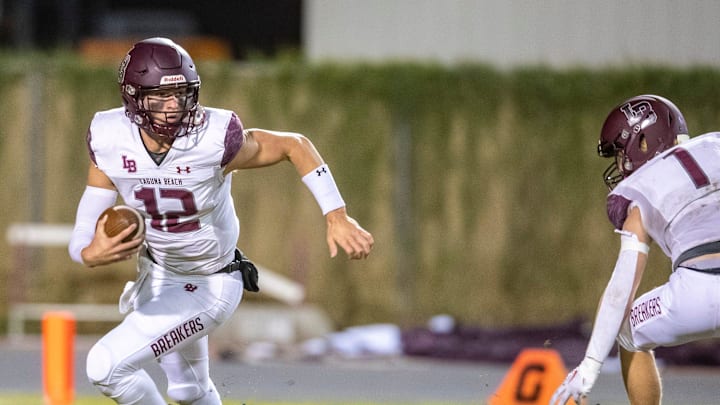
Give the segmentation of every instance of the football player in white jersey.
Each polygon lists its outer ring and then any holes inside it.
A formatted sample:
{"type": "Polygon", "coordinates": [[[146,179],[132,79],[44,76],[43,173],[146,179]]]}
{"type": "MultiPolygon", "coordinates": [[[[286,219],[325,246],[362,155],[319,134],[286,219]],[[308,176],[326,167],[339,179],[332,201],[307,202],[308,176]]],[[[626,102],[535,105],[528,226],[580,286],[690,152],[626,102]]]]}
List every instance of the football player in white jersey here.
{"type": "Polygon", "coordinates": [[[660,346],[673,346],[697,340],[719,336],[720,298],[720,149],[720,133],[712,132],[689,139],[683,115],[671,101],[655,95],[641,95],[626,100],[611,111],[603,126],[598,148],[599,156],[615,159],[604,173],[605,182],[611,190],[607,200],[608,215],[621,239],[620,249],[614,270],[601,299],[584,359],[568,376],[554,394],[550,404],[564,404],[572,397],[576,402],[585,401],[599,374],[602,365],[617,339],[623,376],[629,400],[633,404],[660,404],[662,394],[660,377],[654,360],[653,349],[660,346]],[[645,269],[651,240],[672,261],[672,272],[667,282],[633,300],[645,269]]]}
{"type": "Polygon", "coordinates": [[[373,237],[349,216],[329,168],[309,139],[300,134],[245,128],[233,111],[201,106],[198,102],[200,79],[190,56],[183,48],[167,38],[151,38],[136,43],[121,63],[118,78],[124,107],[96,113],[88,129],[87,142],[91,161],[86,188],[78,205],[76,222],[69,247],[70,256],[77,262],[93,267],[138,257],[138,278],[127,286],[120,299],[121,311],[128,313],[123,322],[100,339],[87,354],[87,374],[89,379],[102,393],[120,404],[167,405],[166,401],[143,367],[150,362],[158,360],[168,379],[167,397],[180,404],[207,405],[221,404],[221,399],[209,375],[208,334],[230,317],[241,300],[243,288],[257,292],[257,269],[235,248],[239,235],[239,225],[230,191],[233,170],[265,167],[285,160],[291,162],[316,199],[326,219],[328,248],[333,258],[341,248],[352,259],[366,259],[373,246],[373,237]],[[115,204],[118,195],[129,205],[143,212],[146,223],[146,235],[127,242],[121,240],[133,231],[134,225],[112,238],[103,231],[106,218],[98,219],[103,210],[115,204]]]}

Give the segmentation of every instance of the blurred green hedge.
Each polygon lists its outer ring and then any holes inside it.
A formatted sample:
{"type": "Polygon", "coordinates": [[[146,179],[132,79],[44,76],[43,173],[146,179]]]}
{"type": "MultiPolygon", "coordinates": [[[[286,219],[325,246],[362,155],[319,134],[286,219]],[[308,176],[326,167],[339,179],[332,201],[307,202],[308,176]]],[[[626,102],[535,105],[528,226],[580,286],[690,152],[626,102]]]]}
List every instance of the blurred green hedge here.
{"type": "MultiPolygon", "coordinates": [[[[560,71],[537,66],[505,71],[482,65],[447,66],[404,63],[353,65],[332,64],[310,65],[292,60],[246,64],[200,64],[202,104],[236,110],[246,126],[302,132],[312,139],[332,169],[352,216],[375,235],[376,245],[371,259],[358,262],[329,257],[324,236],[325,224],[317,205],[289,164],[235,174],[234,195],[241,224],[240,246],[255,261],[306,285],[309,300],[326,308],[338,327],[373,322],[390,322],[416,326],[438,312],[452,314],[465,323],[492,326],[538,324],[591,316],[615,262],[618,244],[605,214],[605,189],[600,176],[609,162],[597,157],[595,150],[599,129],[608,111],[623,99],[641,93],[656,93],[671,98],[684,111],[692,135],[720,128],[720,71],[706,68],[675,70],[659,67],[632,67],[622,70],[573,69],[560,71]]],[[[88,160],[83,137],[94,112],[120,105],[115,67],[88,65],[70,55],[21,55],[0,53],[0,151],[3,187],[0,225],[37,220],[53,223],[72,223],[84,187],[88,160]]],[[[23,257],[3,240],[0,244],[0,272],[6,279],[0,292],[0,318],[6,313],[8,300],[115,303],[124,283],[135,275],[132,263],[90,270],[71,262],[63,248],[34,249],[23,257]]],[[[643,288],[663,283],[669,272],[669,263],[655,247],[643,288]]],[[[248,293],[246,300],[268,299],[248,293]]]]}

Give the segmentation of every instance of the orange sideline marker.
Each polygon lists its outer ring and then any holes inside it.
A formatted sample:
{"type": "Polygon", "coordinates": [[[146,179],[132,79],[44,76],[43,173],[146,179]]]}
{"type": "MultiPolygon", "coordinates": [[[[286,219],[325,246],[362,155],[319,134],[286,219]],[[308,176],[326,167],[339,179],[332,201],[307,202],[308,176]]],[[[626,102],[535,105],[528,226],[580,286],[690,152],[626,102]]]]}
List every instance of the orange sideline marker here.
{"type": "Polygon", "coordinates": [[[548,404],[555,390],[564,380],[567,372],[562,359],[558,352],[552,349],[525,348],[516,358],[500,385],[492,396],[488,398],[488,405],[525,405],[548,404]]]}
{"type": "Polygon", "coordinates": [[[43,383],[45,403],[49,405],[72,405],[74,398],[74,371],[73,358],[74,352],[75,320],[74,315],[69,312],[60,311],[45,313],[42,320],[43,362],[43,383]]]}

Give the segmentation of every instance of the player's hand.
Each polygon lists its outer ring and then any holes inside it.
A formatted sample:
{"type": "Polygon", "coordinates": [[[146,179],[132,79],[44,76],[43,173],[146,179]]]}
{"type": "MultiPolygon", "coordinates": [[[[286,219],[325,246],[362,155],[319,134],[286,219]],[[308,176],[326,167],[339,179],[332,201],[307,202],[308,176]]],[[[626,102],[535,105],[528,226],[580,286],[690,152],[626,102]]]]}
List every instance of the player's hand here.
{"type": "Polygon", "coordinates": [[[104,227],[107,220],[107,216],[105,216],[98,221],[94,237],[90,244],[81,251],[81,254],[84,264],[89,267],[94,267],[131,259],[137,254],[144,240],[144,236],[136,238],[124,243],[121,241],[127,236],[134,232],[136,225],[134,224],[125,229],[113,237],[108,236],[105,232],[104,227]]]}
{"type": "Polygon", "coordinates": [[[327,231],[327,241],[331,257],[336,257],[338,250],[338,245],[344,250],[350,259],[364,259],[369,255],[374,243],[374,240],[371,234],[360,226],[356,220],[348,216],[344,207],[326,213],[327,231]]]}
{"type": "Polygon", "coordinates": [[[584,404],[586,398],[590,392],[599,374],[602,363],[586,356],[579,366],[570,372],[560,387],[558,387],[550,401],[550,405],[565,405],[567,401],[571,398],[578,404],[584,404]]]}

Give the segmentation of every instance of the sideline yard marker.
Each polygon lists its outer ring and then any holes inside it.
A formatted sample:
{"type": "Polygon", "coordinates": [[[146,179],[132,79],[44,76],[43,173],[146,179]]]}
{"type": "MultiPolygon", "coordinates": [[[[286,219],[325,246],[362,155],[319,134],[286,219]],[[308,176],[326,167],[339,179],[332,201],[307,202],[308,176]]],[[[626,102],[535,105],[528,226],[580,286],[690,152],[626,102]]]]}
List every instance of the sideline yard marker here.
{"type": "Polygon", "coordinates": [[[43,351],[42,356],[44,398],[46,405],[71,405],[74,400],[74,342],[76,321],[72,313],[65,311],[50,311],[44,314],[42,321],[42,333],[43,351]]]}
{"type": "Polygon", "coordinates": [[[522,350],[513,363],[498,388],[488,399],[488,405],[544,405],[548,404],[556,388],[563,382],[567,373],[563,360],[557,351],[553,349],[527,348],[522,350]]]}

